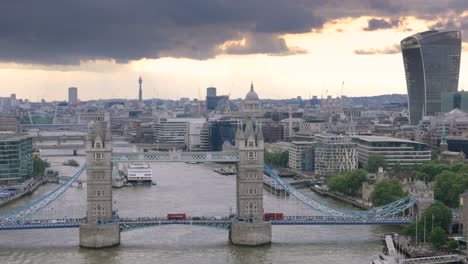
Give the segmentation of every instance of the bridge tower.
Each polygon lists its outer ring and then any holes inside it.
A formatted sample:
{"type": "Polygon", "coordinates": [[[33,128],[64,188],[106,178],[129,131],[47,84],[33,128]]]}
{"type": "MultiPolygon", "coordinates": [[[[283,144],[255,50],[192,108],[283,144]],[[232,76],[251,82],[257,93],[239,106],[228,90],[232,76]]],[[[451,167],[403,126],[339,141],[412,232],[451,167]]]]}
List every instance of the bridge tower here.
{"type": "Polygon", "coordinates": [[[245,130],[241,126],[237,129],[236,138],[236,146],[239,152],[239,161],[237,165],[236,191],[237,205],[237,212],[238,218],[231,223],[231,227],[229,235],[232,244],[253,246],[271,243],[271,223],[264,221],[263,217],[264,213],[263,200],[263,181],[264,151],[264,142],[262,129],[259,123],[254,131],[252,119],[248,119],[245,130]]]}
{"type": "Polygon", "coordinates": [[[79,233],[80,239],[80,246],[88,248],[100,248],[114,246],[120,244],[120,232],[119,225],[114,219],[112,205],[112,166],[111,159],[112,151],[111,132],[108,124],[106,131],[103,131],[100,121],[98,121],[95,133],[88,129],[88,134],[86,140],[86,154],[87,194],[87,210],[86,223],[80,225],[80,229],[79,233]]]}

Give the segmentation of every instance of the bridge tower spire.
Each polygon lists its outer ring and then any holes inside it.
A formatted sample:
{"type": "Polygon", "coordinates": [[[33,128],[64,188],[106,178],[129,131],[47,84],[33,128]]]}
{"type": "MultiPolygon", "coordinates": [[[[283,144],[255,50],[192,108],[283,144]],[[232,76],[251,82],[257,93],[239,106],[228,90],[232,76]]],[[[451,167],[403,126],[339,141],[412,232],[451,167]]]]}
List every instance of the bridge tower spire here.
{"type": "Polygon", "coordinates": [[[87,208],[86,223],[80,225],[80,246],[90,248],[96,248],[111,247],[120,243],[120,232],[119,225],[114,219],[112,204],[112,165],[111,161],[112,149],[112,143],[110,129],[109,125],[104,132],[100,120],[96,125],[96,130],[93,134],[89,129],[86,139],[86,158],[87,190],[87,208]]]}
{"type": "Polygon", "coordinates": [[[236,146],[239,152],[239,161],[237,165],[236,191],[237,205],[237,214],[238,218],[232,222],[229,237],[233,244],[254,246],[258,245],[271,243],[271,222],[264,222],[263,191],[264,143],[262,131],[258,122],[257,127],[254,131],[252,119],[248,119],[245,126],[245,131],[241,125],[236,134],[236,146]]]}

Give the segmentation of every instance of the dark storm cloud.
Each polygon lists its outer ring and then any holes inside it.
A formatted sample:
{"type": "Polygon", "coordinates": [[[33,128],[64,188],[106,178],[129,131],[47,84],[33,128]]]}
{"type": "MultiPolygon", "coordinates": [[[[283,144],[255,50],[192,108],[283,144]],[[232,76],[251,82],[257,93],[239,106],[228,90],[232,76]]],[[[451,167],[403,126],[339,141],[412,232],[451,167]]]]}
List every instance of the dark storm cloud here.
{"type": "Polygon", "coordinates": [[[397,27],[400,25],[400,19],[394,19],[390,20],[386,19],[379,19],[373,18],[369,20],[368,21],[368,26],[364,28],[362,28],[366,31],[373,31],[381,29],[387,29],[397,27]]]}
{"type": "MultiPolygon", "coordinates": [[[[275,0],[86,0],[1,0],[0,5],[0,61],[39,64],[78,64],[84,60],[113,59],[121,63],[142,58],[181,57],[200,59],[211,58],[221,53],[240,54],[256,53],[274,55],[286,55],[304,53],[301,49],[289,47],[281,35],[289,33],[300,33],[320,30],[325,22],[338,18],[366,16],[385,17],[391,26],[395,19],[410,15],[433,18],[451,12],[455,17],[468,8],[468,0],[441,0],[428,4],[427,0],[275,0]],[[245,39],[245,45],[228,45],[224,50],[218,47],[227,41],[235,41],[245,39]]],[[[374,22],[368,26],[369,30],[385,27],[384,22],[374,22]]]]}
{"type": "Polygon", "coordinates": [[[365,50],[361,49],[357,50],[353,50],[356,55],[375,55],[380,54],[378,55],[394,54],[402,52],[399,44],[394,44],[393,46],[387,47],[383,49],[371,49],[365,50]]]}
{"type": "Polygon", "coordinates": [[[0,1],[0,60],[24,63],[59,64],[77,64],[81,60],[114,59],[121,62],[143,58],[184,57],[199,59],[211,58],[220,53],[218,46],[228,40],[238,40],[248,36],[248,46],[241,48],[232,47],[228,52],[237,54],[254,53],[279,54],[294,53],[279,36],[285,33],[296,33],[307,32],[314,28],[320,28],[324,21],[314,14],[313,10],[307,5],[308,1],[259,0],[242,2],[221,0],[161,0],[157,1],[149,0],[45,0],[41,1],[31,0],[19,0],[15,1],[0,1]]]}

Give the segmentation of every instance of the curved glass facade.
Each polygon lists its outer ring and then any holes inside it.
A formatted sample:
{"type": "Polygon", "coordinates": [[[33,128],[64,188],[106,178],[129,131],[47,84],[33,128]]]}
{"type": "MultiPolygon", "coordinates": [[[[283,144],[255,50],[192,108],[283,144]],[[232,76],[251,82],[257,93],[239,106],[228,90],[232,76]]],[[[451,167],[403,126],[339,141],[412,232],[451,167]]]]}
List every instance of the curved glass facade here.
{"type": "Polygon", "coordinates": [[[441,95],[445,92],[456,92],[458,89],[461,49],[461,33],[458,31],[448,31],[440,32],[433,30],[413,35],[402,40],[401,45],[407,85],[409,102],[410,122],[412,125],[416,125],[424,115],[433,115],[438,112],[442,112],[441,105],[441,95]]]}

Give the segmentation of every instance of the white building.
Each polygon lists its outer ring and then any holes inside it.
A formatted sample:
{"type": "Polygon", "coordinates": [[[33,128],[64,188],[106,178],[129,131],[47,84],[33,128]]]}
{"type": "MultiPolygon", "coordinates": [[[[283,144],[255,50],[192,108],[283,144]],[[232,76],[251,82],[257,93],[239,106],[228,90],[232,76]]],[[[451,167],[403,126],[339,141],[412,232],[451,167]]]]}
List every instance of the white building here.
{"type": "Polygon", "coordinates": [[[327,177],[334,173],[339,173],[355,169],[358,167],[358,157],[356,144],[351,142],[350,138],[348,136],[329,134],[318,134],[315,136],[317,144],[315,151],[315,172],[320,176],[327,177]]]}
{"type": "Polygon", "coordinates": [[[188,125],[187,120],[181,119],[160,119],[159,122],[154,124],[153,127],[154,138],[157,143],[160,149],[164,149],[179,148],[183,149],[187,147],[188,125]]]}
{"type": "Polygon", "coordinates": [[[201,149],[201,134],[203,127],[206,122],[204,119],[191,119],[189,120],[188,121],[188,128],[187,147],[188,151],[200,151],[201,149]]]}

